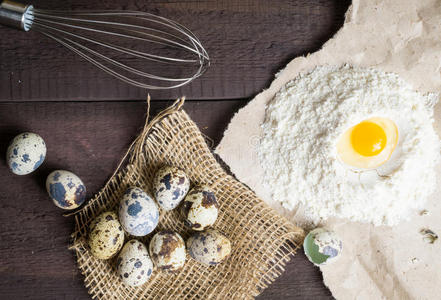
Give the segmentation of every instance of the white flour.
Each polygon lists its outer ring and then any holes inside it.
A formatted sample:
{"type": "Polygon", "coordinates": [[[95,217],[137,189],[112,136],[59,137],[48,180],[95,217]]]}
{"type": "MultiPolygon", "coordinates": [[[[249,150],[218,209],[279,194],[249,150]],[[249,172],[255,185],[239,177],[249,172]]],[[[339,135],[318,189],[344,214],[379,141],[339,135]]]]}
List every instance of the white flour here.
{"type": "Polygon", "coordinates": [[[394,74],[382,72],[378,70],[345,66],[341,67],[322,66],[290,82],[277,93],[275,97],[268,105],[263,126],[263,136],[258,150],[260,162],[264,170],[264,182],[272,192],[273,199],[281,202],[284,207],[290,210],[296,209],[301,205],[307,216],[314,224],[333,216],[363,222],[370,222],[376,225],[395,225],[401,220],[409,218],[416,209],[422,209],[427,198],[435,189],[435,175],[434,166],[439,161],[440,142],[433,128],[433,108],[439,98],[434,94],[423,95],[413,90],[411,86],[394,74]],[[336,143],[339,136],[348,128],[370,117],[383,117],[391,119],[397,124],[399,131],[399,142],[390,161],[376,170],[360,173],[356,173],[344,166],[337,160],[336,143]]]}

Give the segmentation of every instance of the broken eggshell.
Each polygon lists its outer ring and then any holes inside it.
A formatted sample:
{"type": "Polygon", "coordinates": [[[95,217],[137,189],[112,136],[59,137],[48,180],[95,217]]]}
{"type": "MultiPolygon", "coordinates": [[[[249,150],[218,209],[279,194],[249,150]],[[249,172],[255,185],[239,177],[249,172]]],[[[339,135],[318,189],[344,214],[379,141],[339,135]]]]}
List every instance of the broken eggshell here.
{"type": "Polygon", "coordinates": [[[421,229],[420,233],[423,237],[423,241],[424,241],[429,244],[433,244],[438,238],[438,235],[431,230],[426,228],[422,229],[421,229]]]}
{"type": "Polygon", "coordinates": [[[342,248],[342,243],[341,239],[337,236],[335,232],[322,228],[317,228],[309,232],[304,241],[303,245],[305,254],[312,263],[317,266],[321,266],[333,262],[341,254],[342,248]]]}

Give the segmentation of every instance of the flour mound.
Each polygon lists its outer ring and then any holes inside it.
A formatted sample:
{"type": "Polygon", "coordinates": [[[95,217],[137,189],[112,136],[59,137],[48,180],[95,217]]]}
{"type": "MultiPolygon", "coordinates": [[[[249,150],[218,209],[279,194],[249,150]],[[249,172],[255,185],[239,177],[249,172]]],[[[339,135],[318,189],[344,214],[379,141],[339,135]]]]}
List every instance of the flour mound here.
{"type": "Polygon", "coordinates": [[[377,225],[394,225],[403,220],[410,218],[417,209],[422,209],[429,195],[434,191],[436,179],[435,164],[439,161],[440,141],[433,128],[433,109],[439,97],[435,94],[421,94],[413,90],[411,86],[394,74],[371,69],[346,66],[341,67],[331,66],[319,66],[311,72],[300,76],[285,85],[267,106],[265,120],[262,125],[263,135],[258,148],[259,159],[264,171],[264,183],[272,193],[273,200],[281,202],[287,210],[302,208],[307,218],[314,224],[330,217],[345,218],[354,221],[367,222],[377,225]],[[370,117],[383,117],[391,119],[397,124],[399,131],[399,142],[390,161],[375,170],[363,172],[355,172],[337,160],[336,145],[338,138],[345,130],[370,117]]]}

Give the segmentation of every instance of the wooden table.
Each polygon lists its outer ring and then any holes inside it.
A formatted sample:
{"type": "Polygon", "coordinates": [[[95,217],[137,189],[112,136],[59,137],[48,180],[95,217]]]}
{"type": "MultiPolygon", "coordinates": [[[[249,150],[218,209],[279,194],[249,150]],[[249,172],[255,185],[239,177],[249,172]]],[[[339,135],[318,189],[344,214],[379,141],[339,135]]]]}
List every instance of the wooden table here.
{"type": "MultiPolygon", "coordinates": [[[[53,205],[46,193],[44,185],[46,176],[53,169],[68,169],[79,175],[87,185],[89,198],[97,192],[112,173],[129,144],[138,133],[144,121],[146,91],[127,86],[100,72],[57,44],[35,33],[23,33],[0,26],[0,260],[0,294],[3,299],[88,299],[88,294],[76,267],[73,253],[68,250],[69,236],[73,230],[73,218],[65,218],[62,211],[53,205]],[[27,176],[15,176],[6,167],[5,154],[8,143],[17,134],[24,131],[33,131],[42,135],[48,146],[47,160],[37,171],[27,176]]],[[[185,109],[205,134],[214,141],[213,147],[220,141],[223,132],[234,113],[270,83],[275,73],[294,57],[315,51],[339,29],[350,1],[303,0],[293,1],[272,0],[212,1],[159,0],[155,1],[68,1],[42,0],[34,2],[36,6],[53,9],[86,8],[127,9],[144,10],[179,21],[193,30],[201,39],[212,59],[212,66],[204,76],[183,89],[168,91],[153,91],[152,113],[157,112],[171,103],[174,98],[185,94],[188,99],[185,109]]],[[[299,252],[287,266],[285,273],[263,292],[259,299],[328,299],[332,296],[323,284],[320,272],[299,252]]]]}

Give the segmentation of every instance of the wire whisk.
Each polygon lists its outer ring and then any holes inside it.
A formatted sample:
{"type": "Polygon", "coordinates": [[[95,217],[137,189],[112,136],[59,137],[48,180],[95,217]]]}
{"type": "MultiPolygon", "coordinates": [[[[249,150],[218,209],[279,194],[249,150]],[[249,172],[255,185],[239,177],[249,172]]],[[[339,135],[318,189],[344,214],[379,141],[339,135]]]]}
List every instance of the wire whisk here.
{"type": "Polygon", "coordinates": [[[142,88],[154,90],[161,89],[170,89],[180,87],[199,77],[206,71],[210,64],[209,56],[198,38],[187,28],[172,20],[145,12],[129,11],[58,11],[37,9],[30,5],[25,5],[7,0],[0,3],[0,24],[20,29],[24,31],[37,31],[56,41],[107,73],[129,84],[142,88]]]}

